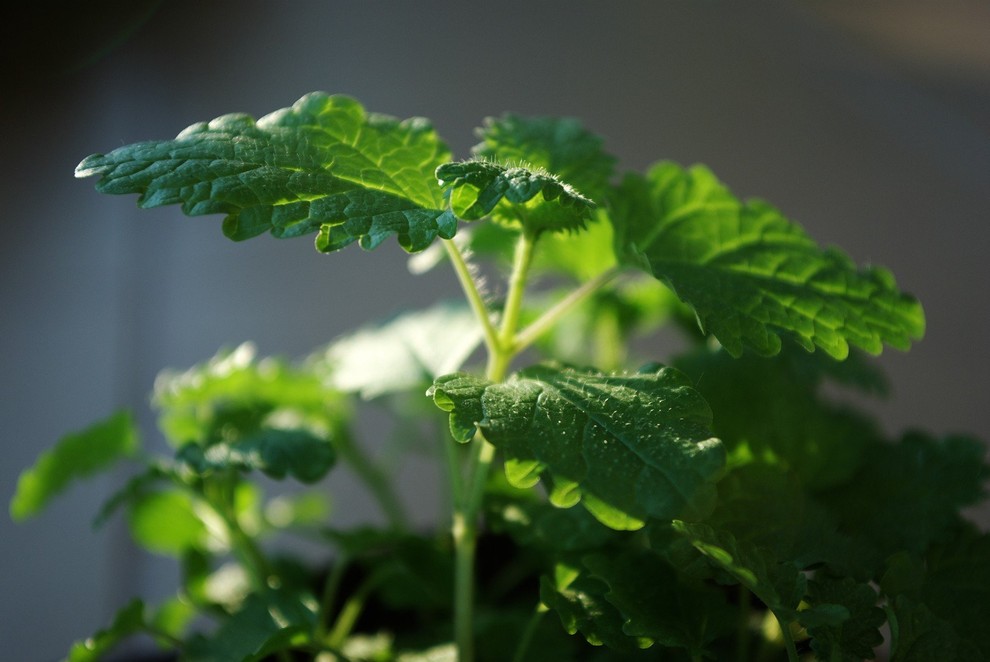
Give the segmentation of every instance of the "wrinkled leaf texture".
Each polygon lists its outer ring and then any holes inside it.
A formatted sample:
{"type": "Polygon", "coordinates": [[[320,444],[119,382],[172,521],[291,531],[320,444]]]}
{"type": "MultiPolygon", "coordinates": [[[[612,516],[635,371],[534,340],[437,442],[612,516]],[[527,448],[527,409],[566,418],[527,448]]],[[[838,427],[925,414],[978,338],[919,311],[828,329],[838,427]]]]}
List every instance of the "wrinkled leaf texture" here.
{"type": "Polygon", "coordinates": [[[437,166],[449,160],[450,153],[428,122],[420,117],[402,121],[383,115],[367,113],[357,101],[345,96],[313,92],[290,106],[256,120],[245,114],[231,114],[189,126],[173,140],[140,142],[86,158],[76,169],[76,177],[101,176],[96,188],[107,194],[139,193],[138,204],[144,208],[179,204],[186,215],[224,214],[223,233],[233,240],[247,239],[268,231],[281,239],[318,232],[317,249],[326,252],[338,250],[356,241],[365,249],[372,250],[393,234],[407,252],[423,250],[438,236],[449,238],[455,234],[457,221],[448,210],[432,174],[437,166]]]}

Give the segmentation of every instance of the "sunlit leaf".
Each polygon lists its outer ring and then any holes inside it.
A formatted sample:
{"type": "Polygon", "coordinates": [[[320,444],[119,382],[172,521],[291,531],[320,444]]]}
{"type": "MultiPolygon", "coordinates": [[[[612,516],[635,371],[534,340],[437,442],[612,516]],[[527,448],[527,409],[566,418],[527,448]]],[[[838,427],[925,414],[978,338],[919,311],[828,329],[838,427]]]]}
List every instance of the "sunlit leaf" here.
{"type": "Polygon", "coordinates": [[[98,632],[88,639],[75,643],[69,653],[66,662],[99,662],[113,648],[123,640],[143,630],[145,626],[144,619],[144,603],[140,600],[135,599],[116,613],[109,627],[98,632]]]}
{"type": "Polygon", "coordinates": [[[441,186],[448,190],[451,208],[458,217],[467,220],[475,220],[491,215],[494,220],[519,227],[534,237],[546,231],[575,231],[583,229],[590,218],[594,203],[555,175],[541,170],[533,170],[520,166],[509,166],[487,161],[468,161],[443,164],[437,169],[436,176],[441,186]]]}
{"type": "Polygon", "coordinates": [[[772,207],[760,201],[741,203],[706,169],[700,166],[686,170],[672,163],[660,163],[645,176],[628,175],[613,196],[611,216],[616,228],[616,248],[622,262],[636,265],[663,281],[696,310],[700,323],[735,357],[746,348],[764,356],[779,353],[783,334],[809,351],[819,347],[837,359],[847,357],[850,343],[876,355],[884,343],[904,350],[924,333],[924,315],[917,300],[898,291],[892,274],[880,268],[857,269],[850,259],[836,249],[822,250],[797,226],[772,207]]]}
{"type": "Polygon", "coordinates": [[[710,437],[711,411],[682,374],[668,368],[650,366],[637,373],[609,374],[543,365],[524,370],[505,383],[496,384],[458,373],[438,379],[430,392],[439,407],[451,413],[451,430],[457,440],[467,440],[476,428],[504,454],[508,478],[518,486],[532,485],[544,470],[554,479],[551,500],[560,505],[574,505],[578,500],[603,523],[615,529],[638,529],[647,517],[669,519],[683,513],[706,513],[714,505],[714,482],[725,461],[720,441],[710,437]]]}
{"type": "Polygon", "coordinates": [[[407,251],[421,251],[438,236],[449,238],[456,232],[456,220],[447,210],[432,174],[436,167],[449,160],[449,153],[428,122],[419,117],[403,121],[365,111],[359,103],[345,96],[310,93],[288,108],[278,110],[256,121],[244,114],[232,114],[188,127],[173,140],[141,142],[89,157],[77,166],[76,177],[101,176],[97,189],[110,194],[140,193],[139,205],[146,208],[179,203],[186,215],[224,214],[223,233],[238,241],[268,232],[283,239],[319,231],[317,246],[322,251],[335,251],[357,240],[364,249],[374,249],[392,234],[407,251]]]}

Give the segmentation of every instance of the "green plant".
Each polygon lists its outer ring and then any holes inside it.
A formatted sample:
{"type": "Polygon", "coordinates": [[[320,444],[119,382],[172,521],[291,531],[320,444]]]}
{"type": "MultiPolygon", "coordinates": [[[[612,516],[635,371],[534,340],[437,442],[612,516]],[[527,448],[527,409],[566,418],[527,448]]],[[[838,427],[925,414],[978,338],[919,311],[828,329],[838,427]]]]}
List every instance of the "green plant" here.
{"type": "Polygon", "coordinates": [[[299,363],[257,358],[245,344],[184,373],[164,373],[154,389],[161,431],[175,450],[170,457],[141,457],[135,423],[123,412],[63,440],[23,474],[10,508],[15,520],[32,516],[71,481],[136,456],[144,468],[102,509],[98,523],[123,508],[140,545],[180,559],[183,579],[175,598],[153,608],[137,600],[120,611],[110,627],[71,649],[70,661],[95,660],[126,636],[147,633],[188,660],[458,660],[611,659],[853,660],[873,657],[887,623],[892,660],[977,660],[990,656],[985,606],[990,598],[990,540],[961,517],[961,508],[981,501],[987,469],[977,440],[910,433],[892,444],[868,415],[823,393],[826,384],[866,395],[885,393],[885,377],[859,350],[878,355],[884,343],[903,350],[925,330],[922,309],[882,268],[859,269],[838,249],[822,250],[797,226],[764,201],[740,201],[705,168],[664,163],[614,182],[614,160],[576,120],[506,116],[486,122],[472,160],[455,162],[428,122],[369,114],[353,99],[314,93],[260,120],[233,114],[187,128],[174,140],[140,143],[84,159],[76,175],[99,175],[99,191],[138,194],[142,208],[179,203],[188,215],[224,214],[223,232],[236,241],[268,232],[283,239],[315,233],[318,251],[335,252],[355,242],[368,251],[394,236],[423,269],[449,264],[466,299],[407,314],[334,341],[299,363]],[[451,524],[436,532],[412,531],[387,473],[353,436],[352,398],[380,398],[411,436],[434,435],[450,488],[451,524]],[[259,477],[315,484],[339,461],[361,478],[380,505],[387,525],[342,531],[327,521],[323,490],[311,489],[265,497],[259,477]],[[635,360],[646,338],[665,325],[678,329],[688,347],[665,366],[635,360]],[[281,542],[293,536],[319,540],[333,550],[323,567],[310,567],[281,542]],[[481,274],[505,280],[504,292],[481,287],[481,274]],[[540,362],[513,372],[528,349],[540,362]]]}

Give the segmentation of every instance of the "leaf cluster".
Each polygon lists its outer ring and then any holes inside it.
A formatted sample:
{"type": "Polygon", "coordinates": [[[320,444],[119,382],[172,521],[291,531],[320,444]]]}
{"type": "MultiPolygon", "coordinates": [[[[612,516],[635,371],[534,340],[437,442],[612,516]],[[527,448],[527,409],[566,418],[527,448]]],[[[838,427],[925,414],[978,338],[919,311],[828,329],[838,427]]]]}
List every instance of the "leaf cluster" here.
{"type": "MultiPolygon", "coordinates": [[[[922,307],[881,267],[861,268],[837,248],[820,248],[798,224],[764,201],[739,199],[705,167],[659,162],[642,173],[619,173],[602,140],[572,119],[503,116],[485,121],[470,159],[455,162],[429,122],[370,114],[351,98],[313,93],[261,120],[233,114],[190,127],[172,140],[139,143],[85,159],[77,171],[108,193],[136,193],[141,207],[178,203],[188,215],[224,214],[223,232],[237,241],[268,232],[281,239],[315,233],[317,249],[328,253],[355,243],[370,251],[393,235],[422,270],[449,261],[467,300],[405,313],[339,338],[298,363],[258,358],[247,344],[182,373],[162,373],[152,399],[172,455],[140,458],[142,466],[101,512],[99,522],[125,508],[134,538],[147,549],[179,558],[183,578],[176,598],[156,607],[131,602],[103,632],[72,649],[70,660],[96,659],[123,638],[143,631],[192,660],[334,659],[341,660],[677,660],[871,660],[886,637],[892,661],[987,659],[990,539],[967,523],[962,510],[985,499],[984,446],[972,437],[911,432],[890,439],[859,402],[889,392],[885,378],[869,357],[888,346],[903,350],[925,333],[922,307]],[[378,401],[397,418],[402,436],[436,435],[449,484],[451,531],[413,531],[389,469],[365,452],[351,425],[354,398],[378,401]],[[350,530],[335,527],[317,482],[339,466],[355,475],[378,501],[387,525],[350,530]],[[316,567],[279,545],[295,535],[326,544],[333,560],[316,567]],[[653,338],[667,325],[682,333],[685,350],[657,364],[653,338]],[[480,270],[507,280],[504,298],[480,286],[480,270]],[[289,479],[297,486],[270,499],[261,487],[289,479]],[[528,349],[539,359],[514,371],[528,349]],[[196,618],[214,621],[213,629],[198,630],[196,618]]],[[[140,455],[133,419],[119,414],[61,442],[24,475],[10,509],[16,519],[32,516],[74,480],[140,455]]]]}

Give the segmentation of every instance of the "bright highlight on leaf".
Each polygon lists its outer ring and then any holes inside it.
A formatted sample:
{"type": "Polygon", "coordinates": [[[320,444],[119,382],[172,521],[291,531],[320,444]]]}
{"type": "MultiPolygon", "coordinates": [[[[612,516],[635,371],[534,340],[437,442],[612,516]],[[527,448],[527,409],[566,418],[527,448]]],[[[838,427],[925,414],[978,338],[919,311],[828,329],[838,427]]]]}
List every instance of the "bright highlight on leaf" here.
{"type": "Polygon", "coordinates": [[[526,232],[535,236],[545,231],[574,231],[582,229],[590,218],[594,203],[554,175],[547,172],[520,166],[507,166],[485,161],[469,161],[444,164],[437,169],[436,176],[441,186],[449,188],[450,204],[454,214],[466,220],[478,220],[490,214],[496,221],[520,227],[526,232]]]}
{"type": "Polygon", "coordinates": [[[849,258],[836,249],[821,250],[800,227],[784,218],[777,210],[762,202],[739,202],[706,168],[699,166],[686,170],[672,163],[660,163],[644,176],[628,175],[613,196],[612,219],[616,229],[616,249],[622,261],[636,265],[663,281],[695,309],[700,323],[735,357],[746,348],[764,356],[780,352],[782,334],[810,351],[818,346],[836,359],[846,358],[851,344],[878,355],[884,343],[903,350],[924,333],[924,316],[919,302],[898,290],[891,273],[879,268],[858,270],[849,258]]]}
{"type": "Polygon", "coordinates": [[[64,436],[56,446],[42,454],[33,466],[22,473],[18,482],[17,490],[10,504],[10,512],[13,519],[19,521],[33,516],[42,510],[52,498],[62,492],[76,479],[86,477],[107,469],[120,459],[133,455],[139,447],[139,436],[129,412],[118,413],[77,433],[64,436]]]}
{"type": "Polygon", "coordinates": [[[523,370],[507,383],[494,383],[460,374],[438,378],[430,392],[439,407],[451,413],[451,429],[456,439],[465,441],[476,427],[505,455],[508,479],[518,487],[533,486],[545,472],[552,484],[551,499],[557,506],[571,506],[580,501],[596,518],[614,529],[637,529],[647,517],[667,519],[688,513],[697,517],[712,509],[715,496],[714,482],[725,461],[721,443],[710,436],[711,411],[683,375],[669,368],[650,367],[638,373],[613,375],[549,366],[538,366],[523,370]]]}
{"type": "Polygon", "coordinates": [[[317,246],[323,252],[337,251],[355,241],[369,251],[394,234],[406,251],[421,251],[438,236],[449,238],[456,233],[456,219],[450,214],[431,175],[437,166],[449,160],[450,153],[426,120],[417,118],[401,121],[382,115],[368,114],[358,102],[345,96],[310,93],[289,108],[280,109],[256,121],[244,114],[233,114],[190,126],[173,140],[141,142],[87,158],[76,168],[76,177],[101,176],[96,188],[102,192],[116,194],[139,193],[139,206],[146,208],[180,203],[186,215],[225,214],[224,235],[238,241],[269,232],[281,239],[319,231],[317,246]]]}

